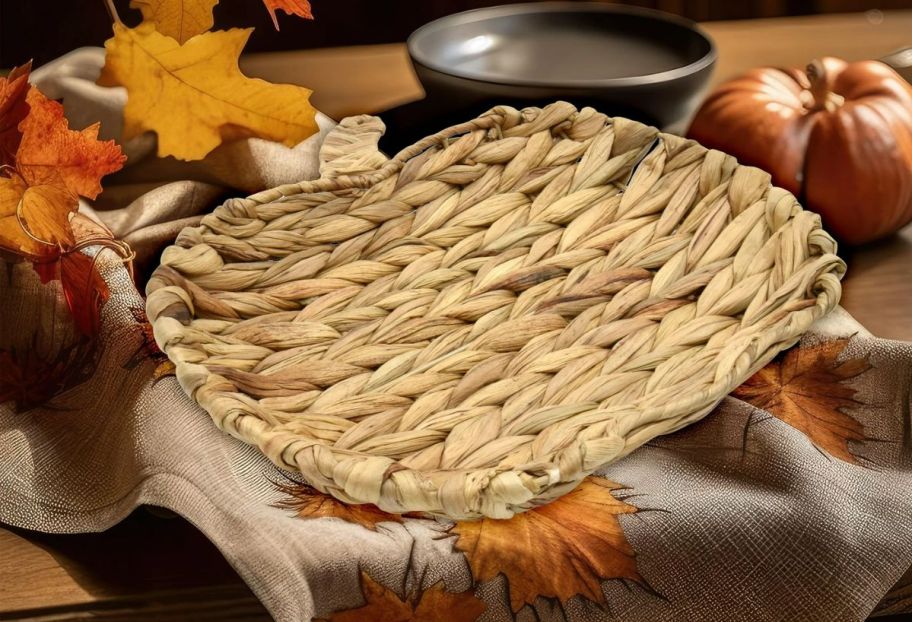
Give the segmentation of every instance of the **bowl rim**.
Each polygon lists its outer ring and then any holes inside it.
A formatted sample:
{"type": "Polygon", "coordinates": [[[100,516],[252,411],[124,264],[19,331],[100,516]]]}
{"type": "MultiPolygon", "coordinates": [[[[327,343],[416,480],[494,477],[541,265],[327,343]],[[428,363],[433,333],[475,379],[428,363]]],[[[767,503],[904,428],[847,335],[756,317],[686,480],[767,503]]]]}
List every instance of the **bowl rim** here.
{"type": "Polygon", "coordinates": [[[717,49],[712,37],[694,21],[666,12],[640,7],[597,2],[550,1],[521,3],[479,8],[450,14],[427,23],[412,32],[406,42],[409,55],[414,63],[446,75],[485,83],[515,86],[566,88],[619,87],[640,86],[669,82],[691,76],[713,66],[717,59],[717,49]],[[545,80],[530,78],[494,78],[479,72],[459,70],[434,61],[423,54],[417,48],[418,41],[430,34],[457,24],[472,23],[498,17],[536,13],[562,13],[567,12],[591,12],[634,15],[664,22],[693,32],[708,45],[708,51],[702,57],[688,64],[664,71],[636,76],[556,80],[545,80]]]}

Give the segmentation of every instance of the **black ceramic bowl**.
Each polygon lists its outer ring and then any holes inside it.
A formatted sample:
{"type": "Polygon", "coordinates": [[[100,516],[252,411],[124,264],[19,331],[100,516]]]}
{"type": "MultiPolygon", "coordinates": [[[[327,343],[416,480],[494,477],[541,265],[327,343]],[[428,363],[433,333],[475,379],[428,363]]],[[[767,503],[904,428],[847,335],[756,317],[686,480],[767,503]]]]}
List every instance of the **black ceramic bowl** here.
{"type": "Polygon", "coordinates": [[[625,116],[664,128],[682,122],[696,105],[696,99],[710,76],[717,55],[710,38],[693,22],[657,11],[617,5],[582,2],[547,2],[498,6],[454,14],[432,22],[416,30],[408,39],[408,49],[418,76],[428,95],[423,109],[435,108],[443,112],[476,109],[488,104],[537,105],[563,99],[580,106],[591,105],[608,114],[625,116]]]}

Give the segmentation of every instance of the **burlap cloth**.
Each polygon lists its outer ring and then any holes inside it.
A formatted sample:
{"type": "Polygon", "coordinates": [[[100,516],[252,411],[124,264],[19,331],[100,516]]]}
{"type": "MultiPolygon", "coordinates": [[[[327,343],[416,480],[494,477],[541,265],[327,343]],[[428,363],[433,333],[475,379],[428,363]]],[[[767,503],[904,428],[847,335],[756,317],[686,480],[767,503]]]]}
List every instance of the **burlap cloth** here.
{"type": "MultiPolygon", "coordinates": [[[[645,446],[599,473],[624,487],[614,495],[640,510],[619,515],[621,554],[636,567],[599,575],[600,605],[576,596],[562,605],[545,593],[517,611],[517,620],[864,620],[912,562],[912,487],[910,477],[912,345],[874,338],[842,310],[819,322],[799,347],[808,354],[784,361],[782,374],[805,371],[822,404],[829,399],[864,430],[842,456],[820,431],[851,437],[845,419],[820,429],[811,418],[791,421],[731,397],[702,422],[645,446]],[[825,375],[835,369],[838,383],[825,375]]],[[[449,523],[414,518],[382,523],[374,530],[335,518],[302,518],[279,506],[289,498],[276,484],[285,477],[260,453],[217,430],[206,413],[188,399],[172,377],[154,383],[148,332],[142,322],[143,301],[116,256],[104,250],[98,262],[113,294],[103,310],[102,347],[89,355],[98,364],[86,379],[45,405],[18,412],[13,402],[0,406],[0,522],[47,532],[104,531],[142,504],[160,505],[186,517],[213,541],[279,621],[306,620],[365,605],[361,573],[403,597],[442,582],[448,592],[470,591],[477,568],[455,544],[449,523]]],[[[222,197],[316,175],[319,136],[292,150],[254,140],[222,148],[206,161],[192,165],[143,159],[154,146],[146,137],[125,146],[132,164],[110,184],[96,213],[150,262],[170,236],[222,197]]],[[[0,264],[0,348],[36,348],[59,353],[67,337],[49,336],[63,315],[28,267],[0,264]]],[[[101,91],[90,82],[100,66],[99,50],[80,52],[36,73],[35,80],[51,97],[62,97],[74,128],[102,117],[104,134],[116,137],[123,94],[101,91]]],[[[535,541],[517,561],[515,547],[503,550],[503,574],[497,576],[498,550],[488,551],[487,579],[474,578],[475,594],[485,605],[481,620],[513,620],[508,587],[520,565],[532,583],[548,584],[547,573],[561,571],[560,556],[538,564],[535,541]]],[[[588,537],[574,542],[577,557],[598,568],[603,549],[587,551],[588,537]]],[[[457,619],[452,609],[424,607],[418,619],[457,619]]],[[[783,393],[768,407],[781,410],[783,393]]],[[[597,510],[584,520],[600,524],[597,510]]]]}

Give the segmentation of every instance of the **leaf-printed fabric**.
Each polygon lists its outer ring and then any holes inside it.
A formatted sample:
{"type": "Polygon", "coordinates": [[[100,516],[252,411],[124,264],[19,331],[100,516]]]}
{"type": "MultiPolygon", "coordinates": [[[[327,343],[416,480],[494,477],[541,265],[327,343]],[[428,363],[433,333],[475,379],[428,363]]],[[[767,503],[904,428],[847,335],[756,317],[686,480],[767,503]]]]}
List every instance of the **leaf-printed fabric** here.
{"type": "MultiPolygon", "coordinates": [[[[115,256],[105,251],[98,260],[112,295],[103,310],[102,341],[92,375],[39,407],[13,399],[0,406],[0,522],[59,533],[106,529],[142,503],[164,506],[188,518],[215,542],[278,620],[632,620],[863,620],[912,563],[909,394],[912,375],[912,345],[873,338],[841,310],[771,366],[809,354],[814,373],[826,378],[821,402],[836,420],[852,419],[843,429],[862,431],[845,440],[848,457],[795,423],[744,399],[730,397],[700,423],[655,441],[598,473],[557,501],[507,521],[453,522],[387,514],[371,506],[347,506],[308,488],[291,473],[281,473],[256,450],[220,432],[169,376],[155,372],[162,363],[148,348],[144,318],[135,312],[141,300],[115,256]]],[[[0,278],[0,346],[36,330],[25,323],[41,282],[31,270],[4,268],[0,278]]],[[[754,383],[749,398],[775,407],[769,389],[754,383]]]]}

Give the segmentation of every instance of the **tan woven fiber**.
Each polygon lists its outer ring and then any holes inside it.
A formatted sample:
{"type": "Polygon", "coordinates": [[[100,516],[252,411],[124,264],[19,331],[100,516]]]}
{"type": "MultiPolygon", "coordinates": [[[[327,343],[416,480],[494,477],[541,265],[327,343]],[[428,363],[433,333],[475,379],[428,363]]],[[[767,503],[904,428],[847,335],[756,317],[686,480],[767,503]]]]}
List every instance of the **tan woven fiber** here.
{"type": "Polygon", "coordinates": [[[181,386],[208,411],[223,430],[259,448],[281,467],[298,471],[315,487],[349,503],[372,503],[390,512],[423,512],[455,518],[506,517],[561,496],[600,465],[618,459],[649,440],[694,422],[838,303],[844,265],[819,220],[757,168],[738,166],[732,157],[638,123],[559,102],[542,109],[495,108],[481,117],[431,136],[388,160],[376,150],[383,123],[372,117],[347,118],[326,138],[321,179],[228,201],[167,249],[148,287],[148,310],[158,343],[175,363],[181,386]]]}

